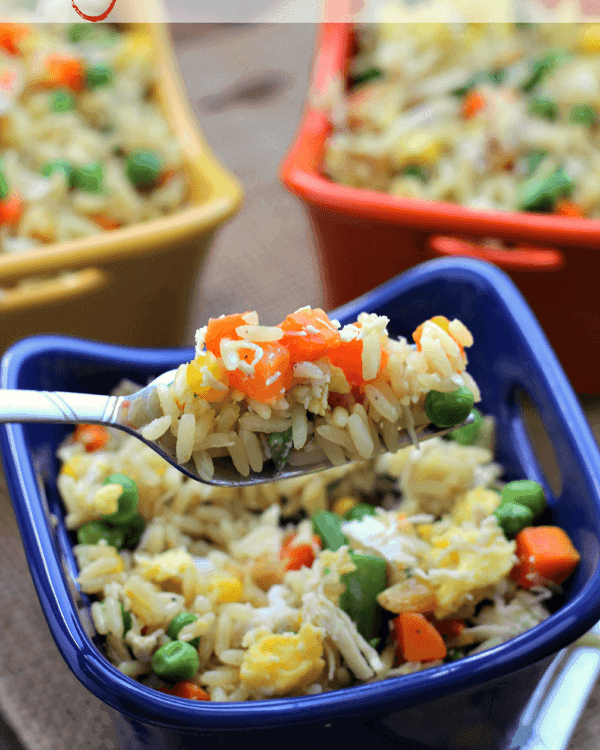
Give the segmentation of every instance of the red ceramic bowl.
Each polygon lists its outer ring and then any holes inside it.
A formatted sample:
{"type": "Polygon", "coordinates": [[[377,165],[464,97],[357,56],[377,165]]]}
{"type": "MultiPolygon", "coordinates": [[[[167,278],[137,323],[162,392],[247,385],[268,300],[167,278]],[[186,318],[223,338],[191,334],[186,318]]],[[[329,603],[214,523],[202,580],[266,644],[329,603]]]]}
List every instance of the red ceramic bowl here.
{"type": "Polygon", "coordinates": [[[600,293],[600,221],[547,215],[471,209],[455,204],[397,197],[378,192],[339,185],[324,176],[321,169],[325,141],[332,128],[327,116],[310,103],[337,77],[345,77],[354,42],[353,27],[351,23],[323,23],[319,30],[310,96],[298,134],[280,169],[280,176],[285,186],[304,203],[316,237],[328,309],[334,308],[366,292],[395,275],[431,257],[450,255],[474,256],[499,265],[513,278],[536,313],[576,390],[583,393],[600,392],[600,293]],[[466,242],[449,243],[437,235],[476,239],[495,237],[520,246],[518,251],[494,251],[466,242]]]}

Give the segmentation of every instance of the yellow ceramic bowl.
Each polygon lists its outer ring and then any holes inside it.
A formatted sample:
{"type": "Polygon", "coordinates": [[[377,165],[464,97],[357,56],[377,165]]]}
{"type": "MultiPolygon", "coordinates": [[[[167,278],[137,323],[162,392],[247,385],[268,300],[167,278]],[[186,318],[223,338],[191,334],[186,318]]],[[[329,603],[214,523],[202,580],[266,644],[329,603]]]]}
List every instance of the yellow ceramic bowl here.
{"type": "MultiPolygon", "coordinates": [[[[5,287],[31,276],[55,276],[51,280],[29,287],[23,286],[0,297],[0,353],[19,338],[40,333],[60,333],[127,345],[156,347],[180,345],[183,341],[189,304],[198,273],[217,229],[237,211],[242,199],[241,186],[213,155],[194,121],[180,76],[166,25],[159,23],[134,24],[148,36],[155,52],[158,74],[157,96],[164,113],[183,149],[185,166],[190,186],[190,200],[187,206],[166,217],[115,230],[85,239],[52,244],[17,255],[0,255],[0,287],[5,287]]],[[[138,19],[154,19],[159,11],[150,3],[137,4],[141,15],[132,16],[138,19]]]]}

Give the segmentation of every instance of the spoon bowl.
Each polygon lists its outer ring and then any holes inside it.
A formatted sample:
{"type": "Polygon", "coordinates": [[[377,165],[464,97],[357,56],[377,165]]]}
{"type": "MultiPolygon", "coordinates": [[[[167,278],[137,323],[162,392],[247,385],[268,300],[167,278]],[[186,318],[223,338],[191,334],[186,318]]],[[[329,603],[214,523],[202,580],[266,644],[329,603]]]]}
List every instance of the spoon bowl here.
{"type": "MultiPolygon", "coordinates": [[[[279,470],[272,461],[267,461],[260,473],[252,472],[246,477],[238,472],[229,458],[215,458],[214,463],[214,475],[210,480],[200,476],[192,460],[183,464],[178,461],[174,452],[157,440],[150,440],[144,437],[138,424],[140,417],[151,412],[158,399],[157,385],[171,385],[177,370],[171,370],[162,374],[145,387],[128,396],[114,396],[61,392],[0,389],[0,423],[35,423],[98,424],[122,430],[142,441],[177,469],[190,478],[212,486],[235,487],[254,485],[294,478],[333,467],[319,452],[313,462],[307,454],[307,462],[300,466],[289,465],[279,470]]],[[[462,426],[472,423],[474,418],[471,413],[463,423],[446,428],[439,428],[432,424],[417,427],[415,431],[419,443],[431,438],[442,436],[462,426]]],[[[398,449],[406,447],[412,443],[409,433],[400,433],[398,449]]]]}

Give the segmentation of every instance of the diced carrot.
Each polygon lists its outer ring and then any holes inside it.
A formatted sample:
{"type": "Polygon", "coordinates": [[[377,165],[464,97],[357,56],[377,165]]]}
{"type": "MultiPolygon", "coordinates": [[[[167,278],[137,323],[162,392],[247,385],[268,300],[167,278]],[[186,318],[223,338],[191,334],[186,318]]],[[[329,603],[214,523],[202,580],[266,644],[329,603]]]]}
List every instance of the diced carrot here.
{"type": "Polygon", "coordinates": [[[555,213],[561,216],[576,218],[585,218],[585,213],[581,207],[575,202],[566,200],[559,200],[556,205],[555,209],[555,213]]]}
{"type": "Polygon", "coordinates": [[[480,92],[475,90],[466,94],[462,106],[462,117],[465,119],[470,119],[472,118],[485,108],[487,102],[485,96],[480,92]]]}
{"type": "Polygon", "coordinates": [[[341,406],[349,410],[354,405],[355,401],[352,394],[340,394],[335,392],[329,391],[328,396],[328,402],[329,406],[333,409],[338,406],[341,406]]]}
{"type": "Polygon", "coordinates": [[[190,680],[183,680],[175,685],[171,688],[164,686],[159,691],[175,697],[184,698],[189,700],[204,701],[210,701],[210,695],[203,689],[190,680]]]}
{"type": "Polygon", "coordinates": [[[21,24],[3,23],[0,26],[0,47],[12,56],[16,56],[20,54],[20,44],[26,37],[30,35],[31,31],[27,26],[21,24]]]}
{"type": "Polygon", "coordinates": [[[290,359],[292,363],[303,361],[313,361],[326,355],[329,349],[340,342],[340,335],[324,311],[317,308],[300,310],[287,316],[279,327],[283,329],[285,333],[279,343],[287,348],[290,353],[290,359]]]}
{"type": "Polygon", "coordinates": [[[445,638],[449,639],[458,638],[466,626],[465,620],[461,618],[448,618],[443,620],[435,621],[435,626],[438,632],[445,638]]]}
{"type": "Polygon", "coordinates": [[[66,54],[60,54],[56,53],[48,56],[45,61],[44,66],[47,74],[41,84],[50,88],[61,88],[65,87],[79,93],[83,89],[85,78],[85,72],[83,63],[79,58],[66,54]]]}
{"type": "Polygon", "coordinates": [[[446,646],[440,632],[420,613],[406,612],[398,615],[393,621],[394,637],[396,641],[397,651],[400,658],[410,662],[421,662],[442,659],[447,655],[446,646]]]}
{"type": "MultiPolygon", "coordinates": [[[[359,338],[348,342],[341,342],[327,353],[332,364],[342,369],[347,380],[351,386],[361,386],[364,382],[362,360],[363,342],[359,338]]],[[[381,361],[379,373],[384,369],[389,358],[387,351],[381,348],[381,361]]]]}
{"type": "MultiPolygon", "coordinates": [[[[253,374],[245,374],[239,369],[230,372],[230,385],[258,402],[265,403],[284,397],[285,393],[292,385],[293,373],[288,350],[277,342],[261,344],[263,355],[255,365],[253,374]]],[[[240,348],[239,354],[241,359],[252,365],[256,355],[254,348],[240,348]]]]}
{"type": "Polygon", "coordinates": [[[76,427],[74,434],[74,440],[83,443],[86,452],[93,452],[105,446],[110,439],[110,435],[107,429],[101,425],[89,424],[81,424],[76,427]]]}
{"type": "Polygon", "coordinates": [[[215,319],[211,318],[208,323],[205,338],[205,345],[207,349],[218,357],[220,354],[220,345],[221,339],[226,338],[233,340],[240,340],[241,338],[236,332],[236,328],[240,326],[248,325],[243,316],[250,313],[234,314],[215,319]]]}
{"type": "MultiPolygon", "coordinates": [[[[444,316],[435,316],[430,319],[430,322],[436,324],[447,333],[448,333],[458,346],[463,357],[465,356],[464,348],[449,331],[449,327],[450,321],[444,316]]],[[[424,324],[420,324],[413,333],[412,336],[416,344],[417,351],[422,351],[421,342],[422,333],[423,333],[424,324]]]]}
{"type": "MultiPolygon", "coordinates": [[[[290,545],[296,535],[292,533],[288,535],[283,539],[279,555],[280,559],[285,562],[285,570],[298,570],[304,567],[311,567],[315,559],[315,553],[311,544],[300,544],[293,546],[290,545]]],[[[319,536],[313,534],[313,543],[317,545],[321,548],[322,544],[319,536]]]]}
{"type": "Polygon", "coordinates": [[[9,197],[2,201],[0,201],[0,225],[16,225],[20,219],[24,209],[24,201],[18,193],[13,192],[9,197]]]}
{"type": "Polygon", "coordinates": [[[102,213],[99,213],[92,216],[93,221],[97,224],[102,228],[108,231],[114,230],[120,228],[121,224],[120,222],[102,213]]]}
{"type": "Polygon", "coordinates": [[[525,527],[515,536],[516,546],[516,554],[519,560],[512,570],[510,576],[521,588],[528,589],[536,585],[543,585],[549,581],[559,585],[573,573],[579,562],[580,556],[565,531],[558,527],[552,526],[525,527]]]}

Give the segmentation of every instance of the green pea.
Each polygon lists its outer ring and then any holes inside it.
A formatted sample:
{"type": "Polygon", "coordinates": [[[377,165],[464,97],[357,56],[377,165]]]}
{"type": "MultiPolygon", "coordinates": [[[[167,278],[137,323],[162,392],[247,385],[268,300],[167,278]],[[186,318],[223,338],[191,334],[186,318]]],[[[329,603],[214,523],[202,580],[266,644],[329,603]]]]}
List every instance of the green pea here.
{"type": "Polygon", "coordinates": [[[423,182],[427,182],[427,176],[424,171],[420,166],[416,165],[408,165],[402,170],[401,175],[405,177],[413,177],[423,182]]]}
{"type": "Polygon", "coordinates": [[[123,490],[118,500],[118,508],[114,513],[103,515],[104,520],[110,523],[121,525],[131,520],[137,514],[138,494],[137,486],[133,480],[126,476],[121,474],[113,474],[105,479],[103,484],[120,484],[123,490]]]}
{"type": "Polygon", "coordinates": [[[383,71],[376,67],[372,67],[365,70],[360,73],[355,74],[351,76],[351,86],[357,86],[362,85],[376,79],[383,77],[383,71]]]}
{"type": "Polygon", "coordinates": [[[546,500],[543,487],[538,483],[532,480],[517,480],[512,482],[507,483],[502,490],[502,504],[509,503],[517,503],[530,509],[536,517],[542,514],[546,507],[546,500]]]}
{"type": "Polygon", "coordinates": [[[100,163],[97,162],[81,166],[74,169],[72,180],[74,187],[82,191],[90,193],[100,193],[103,189],[104,176],[102,167],[100,163]]]}
{"type": "Polygon", "coordinates": [[[76,105],[75,99],[69,92],[58,90],[53,95],[50,104],[51,111],[61,113],[69,111],[74,109],[76,105]]]}
{"type": "Polygon", "coordinates": [[[115,43],[119,35],[118,31],[106,24],[100,24],[89,23],[85,24],[70,24],[67,31],[68,38],[72,43],[87,42],[92,42],[104,46],[109,46],[115,43]]]}
{"type": "MultiPolygon", "coordinates": [[[[193,613],[183,612],[179,614],[172,620],[167,629],[167,635],[173,640],[177,640],[179,633],[183,627],[192,623],[198,619],[193,613]]],[[[188,642],[196,649],[198,649],[200,642],[200,637],[196,637],[188,642]]]]}
{"type": "Polygon", "coordinates": [[[448,437],[462,445],[471,445],[476,441],[480,433],[481,427],[484,421],[482,414],[475,408],[470,412],[473,416],[473,421],[472,423],[459,428],[449,433],[448,437]]]}
{"type": "Polygon", "coordinates": [[[267,438],[267,441],[272,459],[280,471],[284,468],[293,449],[292,432],[292,427],[283,432],[275,433],[270,433],[267,438]]]}
{"type": "Polygon", "coordinates": [[[73,179],[74,171],[72,166],[66,159],[58,159],[58,160],[45,164],[41,170],[42,175],[49,178],[54,172],[59,171],[63,173],[65,181],[69,187],[73,185],[73,179]]]}
{"type": "Polygon", "coordinates": [[[167,681],[178,681],[186,679],[191,679],[196,673],[199,667],[199,657],[196,649],[188,643],[176,640],[173,640],[163,646],[156,651],[152,659],[151,666],[156,675],[167,681]]]}
{"type": "Polygon", "coordinates": [[[491,82],[497,84],[495,85],[500,85],[504,82],[506,78],[507,72],[505,68],[498,68],[493,70],[488,73],[488,78],[491,82]]]}
{"type": "Polygon", "coordinates": [[[7,179],[5,175],[1,169],[0,172],[0,200],[5,199],[8,195],[10,191],[10,187],[7,179]]]}
{"type": "Polygon", "coordinates": [[[131,613],[124,609],[124,605],[120,602],[121,613],[123,621],[123,638],[131,628],[133,623],[131,613]]]}
{"type": "Polygon", "coordinates": [[[558,118],[559,114],[559,109],[557,104],[553,100],[542,98],[536,98],[530,101],[528,108],[529,113],[537,117],[548,120],[552,122],[558,118]]]}
{"type": "Polygon", "coordinates": [[[372,516],[376,515],[376,506],[366,503],[358,503],[358,504],[349,509],[344,515],[344,519],[348,521],[359,520],[359,522],[363,518],[368,515],[372,516]]]}
{"type": "Polygon", "coordinates": [[[346,590],[340,595],[339,605],[342,610],[347,613],[356,625],[360,634],[368,641],[374,638],[379,628],[381,609],[377,601],[377,597],[387,586],[387,562],[382,558],[364,554],[350,553],[351,558],[356,566],[356,570],[341,577],[341,581],[346,586],[346,590]]]}
{"type": "Polygon", "coordinates": [[[125,163],[125,170],[128,178],[133,186],[137,188],[148,188],[155,184],[159,177],[162,171],[163,165],[162,159],[154,152],[150,151],[137,151],[128,156],[125,163]]]}
{"type": "Polygon", "coordinates": [[[112,84],[114,77],[114,72],[112,68],[105,63],[98,63],[89,67],[86,74],[88,88],[93,89],[108,86],[112,84]]]}
{"type": "Polygon", "coordinates": [[[348,545],[348,541],[341,529],[343,518],[334,512],[324,511],[312,517],[312,523],[314,532],[320,537],[324,549],[330,549],[335,551],[344,545],[348,545]]]}
{"type": "Polygon", "coordinates": [[[427,395],[425,401],[425,411],[428,418],[436,427],[445,428],[450,427],[461,423],[467,418],[473,408],[474,398],[470,390],[464,386],[454,391],[445,393],[432,390],[427,395]]]}
{"type": "Polygon", "coordinates": [[[77,539],[79,544],[92,545],[96,545],[102,539],[107,539],[108,535],[110,531],[110,527],[105,523],[101,521],[91,521],[81,526],[77,531],[77,539]]]}
{"type": "Polygon", "coordinates": [[[582,124],[588,127],[594,127],[598,122],[598,116],[595,108],[591,105],[582,103],[574,106],[571,110],[569,116],[569,121],[578,124],[582,124]]]}
{"type": "Polygon", "coordinates": [[[139,543],[142,534],[146,526],[146,522],[137,512],[135,515],[122,525],[118,524],[116,525],[122,529],[124,536],[124,546],[129,549],[135,549],[139,543]]]}
{"type": "Polygon", "coordinates": [[[67,34],[69,39],[72,43],[76,43],[80,41],[86,35],[89,24],[76,23],[68,25],[67,34]]]}
{"type": "Polygon", "coordinates": [[[493,513],[504,532],[507,537],[511,537],[515,535],[524,528],[531,525],[534,519],[534,513],[530,508],[513,502],[503,502],[493,513]]]}

